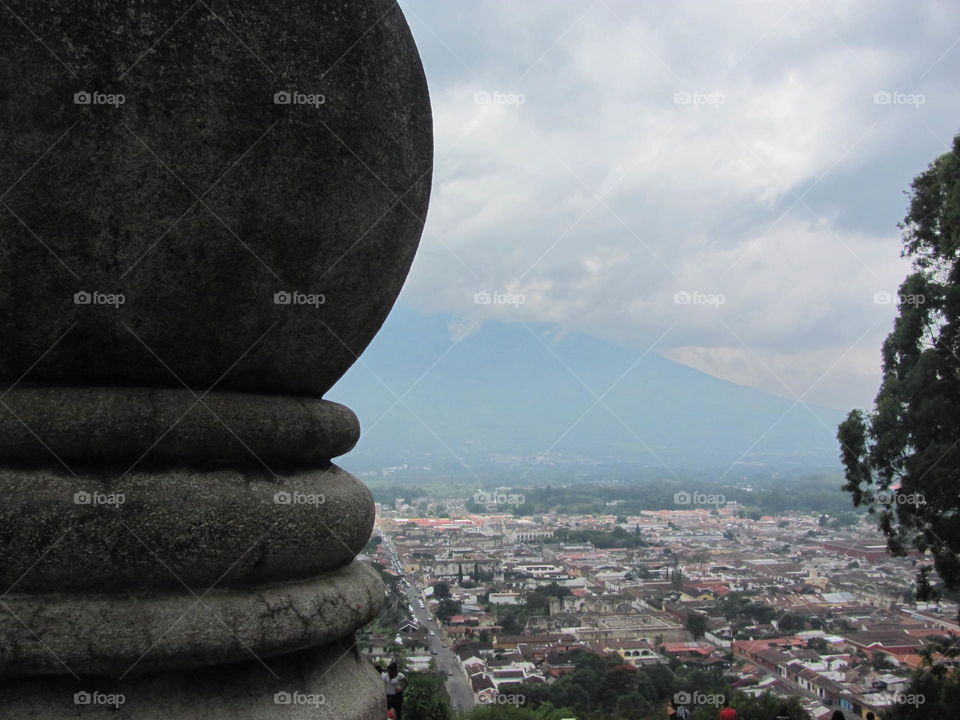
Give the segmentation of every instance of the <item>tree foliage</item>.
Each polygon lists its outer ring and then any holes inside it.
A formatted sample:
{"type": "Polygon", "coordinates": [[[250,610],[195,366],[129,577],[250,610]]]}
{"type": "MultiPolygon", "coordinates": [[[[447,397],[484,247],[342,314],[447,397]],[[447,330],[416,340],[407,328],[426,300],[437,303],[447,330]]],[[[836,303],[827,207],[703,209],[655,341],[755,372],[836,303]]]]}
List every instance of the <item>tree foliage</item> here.
{"type": "MultiPolygon", "coordinates": [[[[575,717],[579,720],[660,720],[666,715],[666,702],[680,692],[729,698],[743,720],[771,720],[784,708],[784,715],[792,720],[810,720],[796,698],[788,700],[767,694],[754,698],[734,691],[719,670],[709,670],[676,665],[672,669],[662,664],[636,668],[628,667],[619,657],[604,657],[582,650],[578,655],[575,670],[548,684],[523,684],[510,689],[524,697],[525,701],[522,708],[494,707],[474,711],[469,720],[552,720],[575,717]],[[558,715],[556,708],[567,708],[558,715]]],[[[694,720],[715,720],[718,710],[716,704],[691,705],[694,720]]]]}
{"type": "Polygon", "coordinates": [[[549,703],[545,703],[537,708],[504,706],[488,706],[475,708],[469,715],[469,720],[563,720],[570,717],[573,711],[568,709],[556,709],[549,703]]]}
{"type": "Polygon", "coordinates": [[[436,613],[436,617],[442,622],[448,622],[452,616],[459,615],[462,611],[462,606],[461,602],[447,598],[440,601],[436,613]]]}
{"type": "Polygon", "coordinates": [[[942,666],[932,666],[916,672],[908,688],[901,695],[905,702],[895,703],[887,713],[887,720],[926,720],[930,718],[942,718],[953,717],[960,706],[960,679],[955,675],[948,675],[942,666]]]}
{"type": "MultiPolygon", "coordinates": [[[[730,698],[732,708],[736,708],[738,720],[772,720],[779,717],[785,717],[791,720],[802,720],[809,717],[797,697],[784,698],[770,693],[763,693],[755,697],[744,693],[736,692],[730,698]]],[[[716,708],[706,706],[702,706],[693,713],[693,720],[715,720],[718,713],[716,708]]]]}
{"type": "Polygon", "coordinates": [[[424,673],[411,673],[408,677],[403,699],[402,720],[449,720],[451,716],[449,701],[442,677],[435,673],[424,673]]]}
{"type": "Polygon", "coordinates": [[[913,260],[914,272],[900,285],[897,319],[882,348],[883,378],[871,412],[853,410],[837,430],[846,479],[845,488],[857,506],[867,506],[875,515],[892,551],[901,555],[911,549],[932,553],[936,569],[948,588],[960,587],[960,525],[957,521],[960,501],[957,491],[960,478],[960,267],[960,134],[954,139],[952,152],[940,156],[911,183],[909,210],[902,225],[903,255],[913,260]]]}
{"type": "Polygon", "coordinates": [[[693,636],[694,640],[699,640],[704,636],[708,628],[707,618],[704,614],[696,612],[692,612],[687,615],[686,626],[687,631],[693,636]]]}
{"type": "Polygon", "coordinates": [[[608,532],[597,530],[573,530],[566,528],[560,528],[555,531],[555,538],[565,543],[590,543],[599,548],[627,548],[644,547],[650,544],[640,535],[635,532],[625,530],[623,527],[618,526],[608,532]]]}

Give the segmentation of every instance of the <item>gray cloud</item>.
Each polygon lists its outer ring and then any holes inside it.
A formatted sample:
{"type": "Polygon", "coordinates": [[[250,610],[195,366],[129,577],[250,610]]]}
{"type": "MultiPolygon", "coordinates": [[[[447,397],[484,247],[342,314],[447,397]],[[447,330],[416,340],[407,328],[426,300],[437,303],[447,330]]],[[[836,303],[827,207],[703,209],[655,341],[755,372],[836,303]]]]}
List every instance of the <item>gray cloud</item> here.
{"type": "Polygon", "coordinates": [[[960,128],[960,93],[954,82],[960,62],[960,8],[949,2],[651,3],[599,1],[449,2],[410,0],[402,3],[424,57],[433,96],[437,138],[437,174],[427,231],[403,298],[424,311],[445,311],[470,322],[480,318],[551,322],[644,349],[669,330],[657,346],[664,355],[716,376],[838,408],[870,402],[879,380],[879,347],[894,315],[894,306],[875,302],[876,292],[893,292],[909,267],[899,257],[897,222],[906,208],[902,191],[960,128]],[[474,304],[474,293],[483,290],[525,296],[524,304],[474,304]],[[676,293],[688,293],[694,301],[675,303],[676,293]]]}

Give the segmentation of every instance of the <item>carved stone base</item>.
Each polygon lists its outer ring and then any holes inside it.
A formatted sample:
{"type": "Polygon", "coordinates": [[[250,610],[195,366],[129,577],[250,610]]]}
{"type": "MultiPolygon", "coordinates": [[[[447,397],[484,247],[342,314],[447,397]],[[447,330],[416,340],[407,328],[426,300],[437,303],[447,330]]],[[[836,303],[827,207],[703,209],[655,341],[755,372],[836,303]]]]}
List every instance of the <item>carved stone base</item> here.
{"type": "Polygon", "coordinates": [[[191,392],[140,388],[31,388],[9,392],[0,426],[0,696],[0,717],[37,718],[101,717],[170,720],[342,718],[382,720],[385,715],[383,684],[354,648],[353,633],[376,617],[384,602],[384,586],[372,568],[354,559],[370,535],[375,507],[368,488],[328,459],[353,445],[360,427],[348,408],[321,400],[211,392],[200,404],[191,392]]]}
{"type": "Polygon", "coordinates": [[[119,681],[61,676],[0,682],[0,706],[5,720],[40,720],[73,718],[123,720],[177,720],[181,718],[200,718],[212,720],[382,720],[386,713],[383,685],[376,672],[360,654],[352,636],[322,646],[272,658],[186,670],[174,670],[129,677],[119,681]]]}
{"type": "Polygon", "coordinates": [[[214,590],[202,595],[186,593],[137,597],[128,595],[30,594],[5,596],[0,607],[0,677],[72,674],[119,678],[154,670],[195,667],[258,658],[262,660],[335,640],[372,621],[383,607],[385,588],[373,570],[356,560],[348,566],[303,582],[254,587],[241,590],[214,590]]]}

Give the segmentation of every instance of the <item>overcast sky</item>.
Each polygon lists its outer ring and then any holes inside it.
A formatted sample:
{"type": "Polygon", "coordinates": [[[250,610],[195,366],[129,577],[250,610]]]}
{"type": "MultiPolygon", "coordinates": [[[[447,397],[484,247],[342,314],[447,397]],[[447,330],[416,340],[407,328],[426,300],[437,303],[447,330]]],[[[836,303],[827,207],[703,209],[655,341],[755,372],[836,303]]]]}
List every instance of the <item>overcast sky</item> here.
{"type": "Polygon", "coordinates": [[[437,155],[434,193],[424,238],[402,299],[422,312],[447,312],[465,320],[546,321],[645,350],[654,343],[660,354],[713,375],[789,397],[840,408],[869,405],[878,386],[880,345],[896,311],[879,293],[893,294],[910,267],[899,257],[899,222],[907,206],[903,191],[960,129],[960,4],[954,0],[782,2],[591,0],[400,0],[424,59],[433,99],[437,155]],[[476,304],[474,292],[522,294],[523,304],[476,304]]]}

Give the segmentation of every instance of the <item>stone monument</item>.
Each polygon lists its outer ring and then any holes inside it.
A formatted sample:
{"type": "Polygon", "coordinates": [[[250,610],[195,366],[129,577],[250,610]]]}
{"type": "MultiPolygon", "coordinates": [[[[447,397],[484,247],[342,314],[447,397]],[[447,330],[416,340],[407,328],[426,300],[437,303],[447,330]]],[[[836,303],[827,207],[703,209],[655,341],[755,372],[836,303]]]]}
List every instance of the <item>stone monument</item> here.
{"type": "Polygon", "coordinates": [[[351,410],[321,398],[367,346],[388,314],[413,260],[427,209],[432,169],[432,121],[425,77],[411,33],[395,0],[102,0],[8,0],[0,9],[0,711],[4,718],[381,719],[385,714],[382,682],[354,646],[354,632],[378,615],[385,592],[374,571],[354,559],[370,536],[375,508],[366,486],[330,461],[354,447],[360,426],[351,410]]]}

